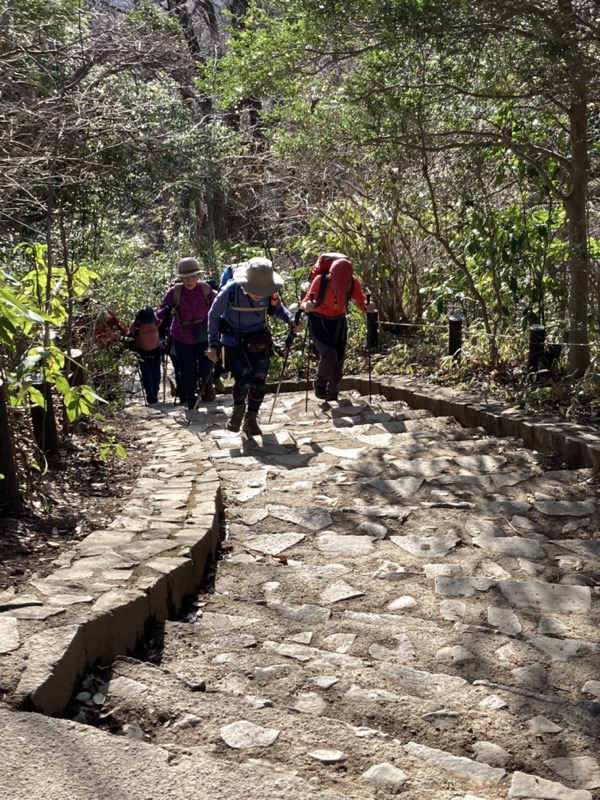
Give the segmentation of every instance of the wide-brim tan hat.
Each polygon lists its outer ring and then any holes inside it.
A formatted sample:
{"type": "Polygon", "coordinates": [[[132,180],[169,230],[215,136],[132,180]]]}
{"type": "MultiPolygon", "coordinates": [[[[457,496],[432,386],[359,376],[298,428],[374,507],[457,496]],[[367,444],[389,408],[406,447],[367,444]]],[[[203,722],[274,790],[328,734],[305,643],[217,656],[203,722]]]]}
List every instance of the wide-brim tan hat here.
{"type": "Polygon", "coordinates": [[[177,277],[184,278],[199,275],[201,270],[199,263],[194,257],[186,257],[179,262],[178,269],[178,273],[177,277]]]}
{"type": "Polygon", "coordinates": [[[237,267],[234,272],[233,278],[236,283],[248,294],[262,297],[269,296],[279,291],[283,288],[284,282],[280,275],[275,272],[271,261],[265,258],[255,257],[237,267]]]}

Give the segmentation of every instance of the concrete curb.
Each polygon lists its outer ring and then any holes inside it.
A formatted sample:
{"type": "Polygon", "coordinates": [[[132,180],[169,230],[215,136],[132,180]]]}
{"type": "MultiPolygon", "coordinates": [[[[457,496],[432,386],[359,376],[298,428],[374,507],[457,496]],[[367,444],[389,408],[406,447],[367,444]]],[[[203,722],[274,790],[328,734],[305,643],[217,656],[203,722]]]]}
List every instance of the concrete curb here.
{"type": "Polygon", "coordinates": [[[96,531],[77,544],[74,550],[56,560],[59,568],[46,578],[32,581],[24,595],[0,597],[0,633],[8,627],[14,637],[0,637],[0,684],[10,704],[56,716],[68,705],[77,681],[96,663],[109,664],[119,655],[133,652],[152,621],[175,617],[186,596],[192,595],[201,583],[208,559],[214,558],[220,538],[221,490],[217,474],[205,457],[196,435],[159,412],[131,408],[129,413],[143,415],[144,423],[152,437],[160,438],[160,458],[154,457],[142,471],[123,513],[105,531],[96,531]],[[24,609],[45,609],[53,615],[36,620],[19,617],[24,609]]]}

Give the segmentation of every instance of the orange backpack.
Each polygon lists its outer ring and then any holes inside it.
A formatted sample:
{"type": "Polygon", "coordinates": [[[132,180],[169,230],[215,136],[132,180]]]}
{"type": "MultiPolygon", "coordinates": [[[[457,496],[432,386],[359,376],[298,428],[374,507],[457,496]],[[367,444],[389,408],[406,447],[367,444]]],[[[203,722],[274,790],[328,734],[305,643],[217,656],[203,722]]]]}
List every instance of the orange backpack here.
{"type": "Polygon", "coordinates": [[[147,307],[139,312],[135,319],[133,329],[135,345],[138,349],[148,352],[156,350],[159,346],[159,323],[152,308],[147,307]]]}

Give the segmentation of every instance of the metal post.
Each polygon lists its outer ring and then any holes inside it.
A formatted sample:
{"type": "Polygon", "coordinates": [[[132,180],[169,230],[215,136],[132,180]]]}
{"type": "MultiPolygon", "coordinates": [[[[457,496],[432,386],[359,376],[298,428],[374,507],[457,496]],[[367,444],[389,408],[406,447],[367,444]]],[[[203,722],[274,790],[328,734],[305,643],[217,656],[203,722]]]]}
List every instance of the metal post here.
{"type": "Polygon", "coordinates": [[[545,347],[545,343],[546,331],[545,326],[538,324],[530,325],[529,334],[528,371],[529,372],[537,372],[542,365],[545,347]]]}
{"type": "Polygon", "coordinates": [[[448,354],[452,357],[454,361],[460,361],[462,352],[462,331],[463,319],[461,315],[457,314],[453,314],[448,317],[449,327],[449,335],[448,354]]]}
{"type": "Polygon", "coordinates": [[[378,311],[376,310],[367,314],[367,346],[369,350],[379,348],[378,331],[378,311]]]}

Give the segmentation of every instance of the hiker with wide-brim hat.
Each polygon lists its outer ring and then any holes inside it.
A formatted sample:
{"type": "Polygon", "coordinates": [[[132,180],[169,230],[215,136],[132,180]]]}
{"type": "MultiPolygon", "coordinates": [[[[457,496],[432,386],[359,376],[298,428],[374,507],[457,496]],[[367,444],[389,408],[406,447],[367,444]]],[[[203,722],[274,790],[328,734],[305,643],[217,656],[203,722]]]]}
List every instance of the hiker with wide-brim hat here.
{"type": "Polygon", "coordinates": [[[184,257],[178,264],[177,281],[168,291],[158,309],[157,314],[160,320],[171,308],[172,317],[170,335],[175,348],[177,363],[178,390],[181,400],[190,410],[195,407],[197,397],[196,393],[198,384],[203,388],[202,399],[208,402],[213,401],[216,396],[215,390],[209,378],[212,372],[212,365],[206,356],[208,315],[209,309],[216,295],[215,290],[204,281],[200,280],[201,269],[198,261],[193,257],[184,257]]]}
{"type": "Polygon", "coordinates": [[[232,415],[227,424],[229,430],[237,432],[242,426],[245,433],[250,436],[262,435],[257,418],[265,393],[265,385],[272,349],[272,338],[268,324],[268,316],[274,316],[289,325],[296,331],[301,327],[294,322],[291,312],[283,305],[279,292],[283,287],[283,279],[274,269],[270,259],[257,257],[237,266],[233,273],[233,278],[222,287],[209,312],[208,325],[209,347],[206,355],[215,364],[221,358],[234,379],[232,390],[234,404],[232,415]]]}
{"type": "Polygon", "coordinates": [[[337,401],[346,353],[348,328],[347,317],[349,303],[353,300],[364,315],[375,310],[375,305],[369,303],[358,278],[354,275],[352,262],[345,256],[333,261],[329,271],[318,273],[312,281],[299,307],[309,315],[308,332],[311,340],[319,355],[316,373],[314,380],[314,390],[316,398],[328,401],[337,401]]]}

